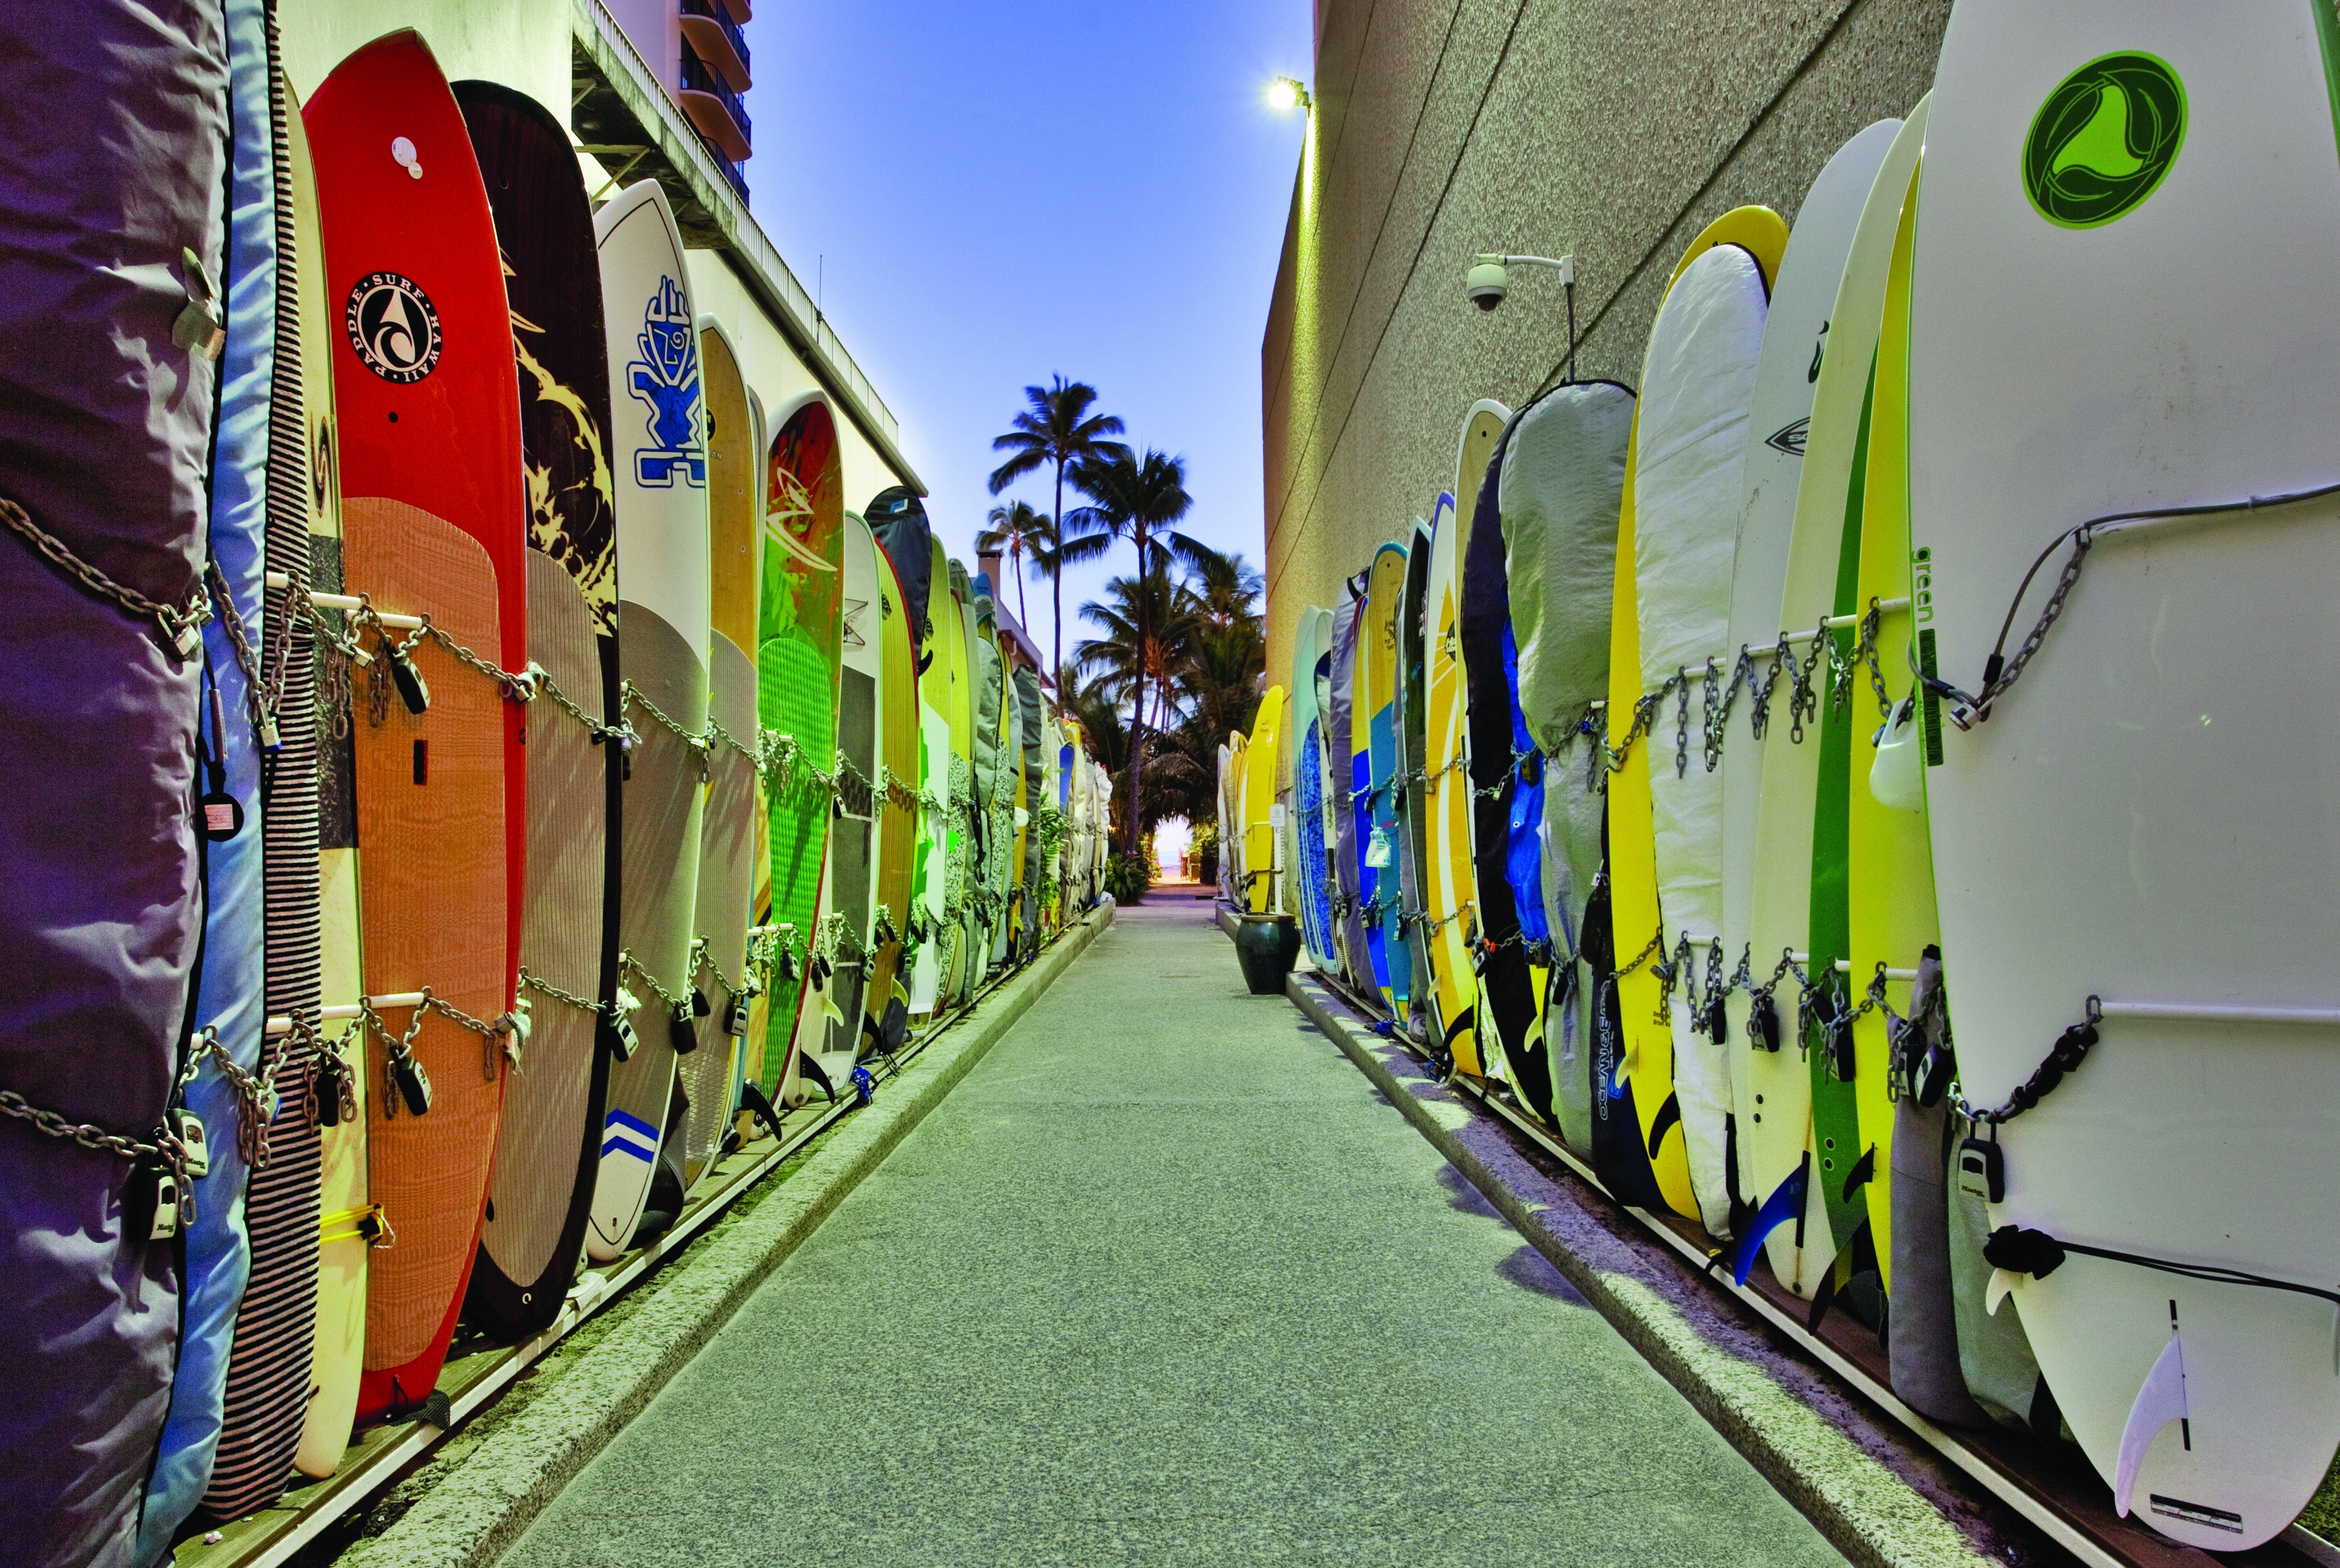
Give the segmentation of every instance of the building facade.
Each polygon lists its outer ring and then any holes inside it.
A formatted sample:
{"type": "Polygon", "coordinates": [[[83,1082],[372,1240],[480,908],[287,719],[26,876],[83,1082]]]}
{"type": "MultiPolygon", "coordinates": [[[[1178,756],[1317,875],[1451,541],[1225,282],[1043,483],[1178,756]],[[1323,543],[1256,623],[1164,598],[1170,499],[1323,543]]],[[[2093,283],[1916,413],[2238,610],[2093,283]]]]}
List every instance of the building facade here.
{"type": "Polygon", "coordinates": [[[773,423],[810,399],[829,403],[838,433],[845,506],[857,511],[890,485],[927,489],[900,452],[898,422],[749,212],[743,164],[750,150],[750,126],[738,94],[748,83],[744,0],[385,0],[287,8],[283,20],[283,61],[292,87],[305,98],[340,60],[366,42],[398,28],[414,27],[431,46],[448,79],[490,78],[537,98],[569,127],[596,203],[640,178],[661,182],[685,241],[695,308],[721,321],[738,347],[745,377],[773,423]]]}
{"type": "Polygon", "coordinates": [[[1503,306],[1484,314],[1465,299],[1464,278],[1473,254],[1487,251],[1576,257],[1576,374],[1636,385],[1661,291],[1681,251],[1715,215],[1743,203],[1769,205],[1789,220],[1826,159],[1864,124],[1906,113],[1930,86],[1949,5],[1942,0],[1317,0],[1314,98],[1262,350],[1269,681],[1288,682],[1299,611],[1346,603],[1342,584],[1454,483],[1458,435],[1471,402],[1490,396],[1515,408],[1564,373],[1571,338],[1562,290],[1551,273],[1516,270],[1503,306]]]}

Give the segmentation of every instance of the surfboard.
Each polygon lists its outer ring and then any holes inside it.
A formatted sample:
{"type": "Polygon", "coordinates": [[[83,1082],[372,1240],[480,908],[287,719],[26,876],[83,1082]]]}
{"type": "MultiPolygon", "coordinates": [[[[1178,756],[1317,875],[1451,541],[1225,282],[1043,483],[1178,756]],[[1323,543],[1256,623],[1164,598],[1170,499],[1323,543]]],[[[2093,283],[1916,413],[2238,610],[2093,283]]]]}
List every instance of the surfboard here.
{"type": "Polygon", "coordinates": [[[611,811],[621,786],[621,754],[597,729],[617,712],[616,560],[608,365],[591,213],[568,132],[531,97],[493,83],[470,81],[454,88],[497,224],[517,377],[522,454],[527,468],[529,658],[584,718],[568,713],[549,692],[530,704],[528,873],[521,919],[521,994],[532,1021],[520,1071],[510,1080],[465,1315],[493,1333],[519,1336],[551,1324],[574,1277],[588,1215],[609,1071],[599,1027],[617,985],[617,850],[611,811]]]}
{"type": "Polygon", "coordinates": [[[1344,583],[1348,598],[1335,613],[1330,688],[1331,725],[1326,738],[1335,920],[1340,926],[1344,971],[1355,990],[1369,995],[1377,990],[1363,913],[1370,882],[1363,863],[1363,843],[1369,833],[1370,813],[1354,793],[1360,787],[1355,759],[1362,728],[1356,713],[1361,698],[1357,684],[1360,664],[1358,646],[1364,603],[1359,578],[1344,583]]]}
{"type": "Polygon", "coordinates": [[[971,693],[963,567],[946,558],[937,577],[939,641],[936,667],[947,674],[940,702],[949,730],[948,774],[934,788],[945,804],[947,863],[944,902],[945,975],[941,995],[946,1005],[957,1008],[967,997],[973,964],[967,911],[974,891],[972,857],[974,845],[971,693]]]}
{"type": "Polygon", "coordinates": [[[1020,885],[1023,928],[1017,950],[1019,964],[1036,955],[1048,923],[1042,903],[1043,867],[1046,853],[1046,816],[1054,794],[1053,770],[1054,748],[1043,747],[1042,705],[1037,671],[1020,666],[1014,674],[1025,777],[1020,885]]]}
{"type": "Polygon", "coordinates": [[[815,395],[783,411],[766,459],[758,617],[758,702],[760,725],[778,737],[766,799],[773,952],[768,1021],[755,1072],[764,1094],[779,1108],[800,1103],[794,1051],[802,1032],[804,1006],[835,800],[836,715],[843,560],[842,478],[836,426],[829,405],[815,395]]]}
{"type": "Polygon", "coordinates": [[[1939,935],[1923,799],[1922,769],[1902,777],[1915,791],[1889,804],[1878,795],[1881,743],[1890,732],[1902,747],[1882,757],[1884,768],[1920,754],[1914,714],[1898,726],[1888,722],[1913,687],[1907,409],[1909,267],[1918,203],[1914,180],[1898,226],[1879,341],[1853,613],[1865,616],[1858,638],[1871,645],[1876,685],[1868,667],[1856,672],[1844,787],[1847,799],[1846,874],[1848,980],[1854,995],[1880,995],[1883,1002],[1854,1020],[1854,1088],[1859,1148],[1854,1164],[1871,1172],[1860,1188],[1884,1290],[1892,1291],[1891,1156],[1899,1090],[1885,1010],[1906,1017],[1917,965],[1939,935]]]}
{"type": "MultiPolygon", "coordinates": [[[[2332,672],[2333,500],[2269,501],[2330,484],[2335,384],[2325,298],[2335,265],[2334,18],[2305,4],[2206,13],[2174,5],[2030,8],[1983,3],[1959,8],[1944,43],[1919,207],[1911,300],[1908,420],[1919,650],[1948,682],[1977,691],[2012,602],[2011,661],[2070,554],[2063,531],[2110,513],[2200,508],[2196,521],[2096,530],[2077,588],[1985,724],[1942,728],[1942,763],[1923,770],[1963,1092],[1978,1109],[2002,1105],[2062,1032],[2100,1010],[2096,1048],[2043,1101],[2002,1129],[2004,1194],[1990,1221],[2150,1260],[2329,1289],[2339,1267],[2325,1198],[2335,1090],[2332,865],[2322,730],[2297,704],[2332,672]]],[[[2050,1275],[2008,1272],[2013,1303],[2066,1419],[2121,1508],[2176,1541],[2241,1551],[2277,1533],[2324,1479],[2340,1427],[2330,1298],[2076,1253],[2050,1275]]]]}
{"type": "Polygon", "coordinates": [[[1521,732],[1542,754],[1541,891],[1554,957],[1543,1004],[1545,1052],[1552,1080],[1552,1115],[1564,1143],[1589,1159],[1593,1153],[1595,1123],[1622,1110],[1595,1089],[1593,1058],[1606,963],[1592,955],[1609,952],[1606,919],[1595,922],[1591,912],[1604,865],[1605,784],[1596,705],[1607,700],[1616,537],[1634,397],[1619,382],[1564,382],[1522,409],[1504,439],[1492,496],[1481,489],[1479,515],[1493,514],[1499,529],[1521,732]]]}
{"type": "Polygon", "coordinates": [[[1697,957],[1706,959],[1719,916],[1708,916],[1714,884],[1698,854],[1712,818],[1712,774],[1690,775],[1683,691],[1668,689],[1678,711],[1670,715],[1643,704],[1686,661],[1702,662],[1723,633],[1739,470],[1768,287],[1785,241],[1785,225],[1766,209],[1735,209],[1700,233],[1675,266],[1647,351],[1619,529],[1608,715],[1611,749],[1621,758],[1610,785],[1611,912],[1616,952],[1619,1058],[1599,1078],[1631,1090],[1641,1152],[1625,1151],[1626,1168],[1646,1159],[1665,1206],[1726,1236],[1730,1228],[1724,1117],[1728,1116],[1728,1078],[1708,1039],[1691,1049],[1686,1008],[1669,1008],[1660,970],[1681,967],[1681,936],[1703,935],[1697,957]],[[1699,497],[1730,491],[1719,530],[1699,497]],[[1652,540],[1641,545],[1641,511],[1651,508],[1652,540]],[[1691,289],[1674,294],[1695,267],[1691,289]],[[1629,740],[1639,720],[1648,732],[1629,740]]]}
{"type": "Polygon", "coordinates": [[[616,487],[619,645],[626,722],[635,732],[626,767],[620,877],[619,1006],[631,1031],[630,1050],[610,1068],[587,1244],[589,1257],[606,1263],[624,1254],[645,1228],[654,1236],[679,1213],[681,1193],[656,1182],[659,1151],[675,1115],[678,1050],[696,1042],[692,1005],[693,933],[703,807],[701,740],[708,718],[709,533],[703,392],[696,321],[679,233],[659,182],[644,179],[623,190],[595,214],[612,399],[611,468],[616,487]]]}
{"type": "Polygon", "coordinates": [[[1471,836],[1473,792],[1470,778],[1465,719],[1466,684],[1459,630],[1461,542],[1469,527],[1457,508],[1440,508],[1430,546],[1424,605],[1428,622],[1425,685],[1424,799],[1427,832],[1424,885],[1425,942],[1438,989],[1436,1006],[1443,1049],[1460,1071],[1486,1076],[1478,1034],[1479,985],[1472,942],[1478,925],[1471,836]]]}
{"type": "Polygon", "coordinates": [[[874,955],[864,1008],[869,1031],[889,1050],[907,1040],[908,995],[902,973],[906,932],[912,919],[912,897],[917,845],[919,725],[917,657],[907,599],[896,567],[881,547],[876,550],[877,628],[882,676],[878,770],[873,776],[878,787],[878,868],[872,935],[874,955]]]}
{"type": "MultiPolygon", "coordinates": [[[[1801,999],[1802,975],[1810,976],[1816,917],[1815,855],[1815,837],[1828,709],[1826,660],[1812,664],[1817,623],[1836,613],[1848,535],[1856,552],[1862,493],[1852,482],[1866,464],[1865,409],[1895,231],[1926,131],[1928,106],[1922,100],[1896,133],[1875,173],[1841,271],[1816,378],[1776,626],[1741,639],[1786,636],[1817,698],[1799,721],[1793,675],[1783,672],[1764,740],[1740,752],[1759,772],[1754,846],[1748,872],[1750,952],[1768,959],[1750,974],[1754,986],[1770,985],[1781,1049],[1774,1052],[1751,1020],[1739,1033],[1750,1057],[1745,1070],[1750,1115],[1741,1124],[1743,1188],[1760,1211],[1754,1225],[1775,1277],[1799,1297],[1820,1291],[1856,1219],[1843,1190],[1859,1130],[1851,1085],[1839,1076],[1801,999]],[[1784,957],[1796,966],[1771,981],[1784,957]]],[[[1738,1266],[1742,1274],[1753,1256],[1742,1248],[1738,1266]]]]}
{"type": "MultiPolygon", "coordinates": [[[[1669,966],[1661,1008],[1671,1015],[1672,1084],[1696,1213],[1711,1236],[1730,1237],[1737,1178],[1730,1157],[1732,1103],[1724,1035],[1712,1015],[1730,970],[1720,945],[1721,781],[1712,742],[1702,735],[1698,757],[1689,754],[1686,715],[1730,677],[1725,646],[1747,442],[1770,287],[1787,242],[1786,225],[1767,209],[1740,208],[1702,235],[1677,272],[1651,332],[1637,411],[1638,452],[1631,477],[1635,517],[1632,599],[1639,660],[1637,700],[1659,695],[1643,751],[1651,815],[1651,883],[1641,883],[1641,845],[1621,852],[1612,817],[1621,950],[1640,927],[1625,917],[1628,903],[1654,910],[1661,945],[1650,970],[1669,966]]],[[[1612,665],[1612,715],[1619,712],[1619,676],[1612,665]]]]}
{"type": "MultiPolygon", "coordinates": [[[[1399,818],[1400,922],[1407,936],[1412,965],[1411,992],[1423,1014],[1423,1028],[1443,1032],[1444,1021],[1437,1011],[1438,989],[1430,966],[1430,944],[1420,936],[1426,902],[1427,814],[1423,758],[1425,742],[1427,665],[1423,642],[1424,606],[1429,571],[1430,525],[1417,515],[1407,545],[1406,568],[1395,617],[1396,644],[1393,679],[1393,728],[1397,761],[1393,804],[1399,818]]],[[[1433,506],[1433,518],[1452,512],[1452,497],[1442,492],[1433,506]]]]}
{"type": "Polygon", "coordinates": [[[952,637],[947,560],[939,540],[928,536],[929,597],[922,642],[919,683],[920,766],[920,859],[916,898],[922,935],[912,972],[910,1010],[915,1020],[927,1019],[947,1003],[947,980],[953,944],[950,928],[950,892],[957,850],[951,798],[954,756],[952,725],[949,716],[952,637]]]}
{"type": "MultiPolygon", "coordinates": [[[[268,1013],[286,1017],[360,994],[347,737],[334,734],[347,715],[346,699],[320,714],[315,635],[307,619],[290,616],[292,592],[341,587],[338,460],[332,433],[331,330],[313,174],[297,100],[279,77],[282,97],[272,112],[272,135],[278,143],[277,309],[269,445],[267,570],[284,574],[287,587],[270,589],[270,628],[262,639],[265,687],[283,671],[274,714],[280,740],[262,804],[268,1013]],[[322,809],[321,784],[332,779],[332,809],[322,809]]],[[[365,1204],[362,1115],[320,1127],[318,1044],[310,1035],[288,1033],[276,1042],[278,1080],[290,1086],[269,1129],[269,1161],[249,1176],[245,1218],[253,1243],[251,1276],[238,1311],[226,1376],[219,1444],[200,1511],[210,1519],[237,1518],[281,1495],[312,1415],[339,1416],[328,1465],[347,1444],[362,1363],[363,1241],[358,1245],[356,1293],[332,1289],[320,1277],[320,1205],[325,1139],[353,1150],[354,1207],[365,1204]],[[330,1311],[345,1331],[334,1389],[312,1399],[312,1367],[319,1325],[330,1311]]],[[[363,1046],[352,1042],[349,1054],[362,1076],[363,1046]]]]}
{"type": "Polygon", "coordinates": [[[951,561],[951,581],[958,605],[963,644],[961,660],[967,770],[962,811],[966,832],[966,873],[961,912],[965,952],[959,992],[961,1001],[971,1001],[988,969],[988,950],[985,942],[990,786],[996,771],[982,723],[985,685],[984,642],[976,582],[958,560],[951,561]]]}
{"type": "Polygon", "coordinates": [[[1241,893],[1244,907],[1255,913],[1277,909],[1276,833],[1274,823],[1285,689],[1271,685],[1259,702],[1243,760],[1244,776],[1242,826],[1244,849],[1241,893]]]}
{"type": "MultiPolygon", "coordinates": [[[[179,1352],[133,1551],[142,1563],[162,1554],[206,1488],[219,1439],[231,1337],[250,1268],[240,1096],[227,1072],[268,1074],[283,1051],[263,1061],[263,915],[260,737],[253,724],[256,672],[241,664],[223,611],[203,629],[203,688],[196,738],[205,823],[204,934],[193,1022],[198,1040],[212,1042],[182,1079],[182,1103],[213,1136],[207,1173],[193,1178],[193,1221],[182,1228],[179,1352]]],[[[238,618],[257,635],[262,619],[276,309],[276,198],[272,105],[275,91],[264,8],[257,0],[237,0],[223,8],[228,54],[231,163],[226,179],[227,240],[221,279],[226,317],[210,471],[209,555],[238,618]]]]}
{"type": "Polygon", "coordinates": [[[1317,968],[1331,968],[1330,905],[1324,892],[1324,778],[1321,759],[1322,715],[1314,671],[1319,659],[1319,624],[1325,612],[1311,605],[1301,610],[1295,629],[1288,721],[1293,738],[1291,800],[1285,838],[1290,865],[1292,898],[1308,954],[1317,968]]]}
{"type": "Polygon", "coordinates": [[[738,1053],[748,1023],[748,929],[755,879],[758,809],[758,669],[756,659],[762,448],[736,349],[719,319],[702,316],[697,324],[706,405],[709,578],[709,735],[693,932],[697,949],[694,1003],[697,1046],[677,1067],[689,1107],[679,1163],[685,1193],[694,1188],[721,1157],[735,1119],[738,1053]]]}
{"type": "Polygon", "coordinates": [[[1379,547],[1370,568],[1364,619],[1359,635],[1358,724],[1365,770],[1355,784],[1367,791],[1363,802],[1368,816],[1361,826],[1361,863],[1374,874],[1366,896],[1367,941],[1373,956],[1373,973],[1384,1004],[1402,1023],[1409,1021],[1413,998],[1413,961],[1403,922],[1402,851],[1396,794],[1398,775],[1396,628],[1406,569],[1406,549],[1394,541],[1379,547]]]}
{"type": "Polygon", "coordinates": [[[878,551],[867,525],[856,513],[843,512],[839,676],[836,750],[837,815],[830,830],[822,902],[798,1050],[831,1097],[849,1093],[858,1055],[870,960],[877,887],[884,648],[879,602],[878,551]]]}
{"type": "MultiPolygon", "coordinates": [[[[337,425],[342,442],[345,588],[384,611],[429,616],[439,632],[510,671],[525,669],[527,648],[526,499],[511,332],[491,212],[460,111],[426,44],[409,30],[356,50],[326,78],[303,111],[315,161],[331,298],[342,317],[333,355],[337,425]]],[[[365,992],[373,997],[422,992],[475,1020],[498,1021],[512,1008],[525,874],[527,775],[521,707],[433,638],[418,639],[406,656],[429,689],[424,713],[399,692],[385,633],[375,633],[353,729],[365,992]]],[[[506,1059],[501,1039],[485,1039],[443,1012],[383,1007],[374,1043],[395,1059],[397,1040],[428,1076],[431,1094],[376,1095],[368,1108],[369,1193],[399,1240],[370,1261],[361,1423],[418,1407],[434,1388],[473,1261],[500,1115],[506,1059]]]]}

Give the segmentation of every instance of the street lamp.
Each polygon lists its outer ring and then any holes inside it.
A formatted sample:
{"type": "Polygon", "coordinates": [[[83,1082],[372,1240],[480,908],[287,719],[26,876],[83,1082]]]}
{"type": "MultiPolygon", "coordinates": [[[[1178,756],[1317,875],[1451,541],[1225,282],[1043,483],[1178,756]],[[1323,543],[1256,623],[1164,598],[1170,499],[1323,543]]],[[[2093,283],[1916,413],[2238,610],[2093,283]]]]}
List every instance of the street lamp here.
{"type": "Polygon", "coordinates": [[[1294,108],[1308,109],[1313,107],[1312,98],[1307,87],[1294,77],[1279,76],[1272,80],[1267,91],[1269,105],[1279,112],[1287,112],[1294,108]]]}

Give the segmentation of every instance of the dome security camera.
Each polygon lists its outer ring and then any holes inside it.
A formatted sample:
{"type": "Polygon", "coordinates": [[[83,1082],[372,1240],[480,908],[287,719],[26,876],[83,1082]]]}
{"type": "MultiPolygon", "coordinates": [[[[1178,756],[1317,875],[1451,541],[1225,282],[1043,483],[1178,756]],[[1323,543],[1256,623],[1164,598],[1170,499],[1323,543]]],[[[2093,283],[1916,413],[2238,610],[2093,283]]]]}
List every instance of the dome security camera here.
{"type": "Polygon", "coordinates": [[[1492,311],[1504,301],[1509,289],[1509,273],[1501,254],[1481,254],[1476,258],[1466,277],[1466,297],[1482,311],[1492,311]]]}

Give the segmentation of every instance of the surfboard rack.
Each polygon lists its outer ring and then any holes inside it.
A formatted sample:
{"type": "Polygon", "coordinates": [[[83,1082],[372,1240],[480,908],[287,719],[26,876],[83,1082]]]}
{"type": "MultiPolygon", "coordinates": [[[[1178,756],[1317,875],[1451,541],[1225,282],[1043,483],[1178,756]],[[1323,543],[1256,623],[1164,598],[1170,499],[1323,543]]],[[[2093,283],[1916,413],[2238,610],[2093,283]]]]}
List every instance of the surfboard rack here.
{"type": "MultiPolygon", "coordinates": [[[[362,607],[364,602],[358,597],[312,590],[308,596],[312,605],[317,608],[352,612],[362,607]]],[[[372,615],[384,627],[400,630],[420,630],[424,624],[420,617],[373,610],[372,615]]],[[[265,575],[266,587],[271,590],[284,590],[291,586],[289,574],[272,571],[265,575]]]]}
{"type": "MultiPolygon", "coordinates": [[[[1856,628],[1870,612],[1864,610],[1856,614],[1829,616],[1821,625],[1830,631],[1856,628]]],[[[1910,609],[1914,600],[1904,597],[1879,600],[1874,608],[1881,614],[1910,609]]],[[[1812,642],[1819,634],[1819,629],[1783,633],[1780,641],[1792,646],[1812,642]]],[[[1760,659],[1777,656],[1780,643],[1760,646],[1750,646],[1741,650],[1748,657],[1760,659]]],[[[1667,682],[1649,695],[1661,695],[1671,689],[1672,680],[1670,676],[1667,682]]],[[[1607,699],[1597,699],[1587,705],[1593,709],[1606,709],[1607,699]]],[[[1717,664],[1717,674],[1724,674],[1718,662],[1728,656],[1716,654],[1708,662],[1717,664]]],[[[1702,664],[1693,675],[1702,672],[1705,667],[1702,664]]]]}
{"type": "Polygon", "coordinates": [[[2097,1001],[2101,1018],[2161,1021],[2250,1023],[2279,1026],[2340,1027],[2340,1009],[2260,1007],[2145,1001],[2097,1001]]]}
{"type": "MultiPolygon", "coordinates": [[[[422,992],[393,993],[366,999],[377,1011],[420,1007],[425,999],[422,992]]],[[[364,1003],[332,1004],[315,1011],[316,1021],[352,1021],[362,1016],[364,1003]]],[[[288,1035],[293,1027],[291,1015],[269,1015],[265,1021],[264,1033],[270,1036],[288,1035]]]]}

